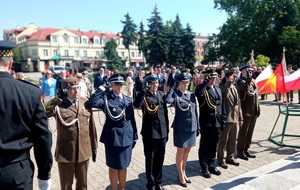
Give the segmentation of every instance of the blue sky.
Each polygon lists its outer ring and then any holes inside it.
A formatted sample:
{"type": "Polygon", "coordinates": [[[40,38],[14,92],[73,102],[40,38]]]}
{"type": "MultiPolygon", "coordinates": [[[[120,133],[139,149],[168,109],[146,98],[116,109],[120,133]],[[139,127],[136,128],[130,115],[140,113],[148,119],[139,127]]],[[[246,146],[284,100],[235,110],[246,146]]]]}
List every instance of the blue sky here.
{"type": "Polygon", "coordinates": [[[213,8],[214,6],[213,0],[126,0],[112,0],[108,1],[98,0],[85,0],[81,1],[75,0],[53,0],[49,1],[31,0],[16,1],[14,6],[11,2],[1,3],[2,10],[0,12],[0,38],[2,41],[4,29],[10,29],[23,26],[27,27],[29,23],[33,23],[43,28],[47,27],[52,28],[63,28],[80,29],[84,31],[95,30],[114,33],[122,31],[123,26],[120,20],[125,20],[124,15],[128,13],[139,27],[141,20],[147,27],[148,19],[153,15],[151,14],[156,4],[164,23],[168,20],[174,21],[178,13],[181,21],[184,27],[189,22],[194,32],[205,35],[219,32],[218,28],[225,22],[227,17],[226,13],[213,8]],[[9,8],[4,8],[6,3],[9,8]]]}

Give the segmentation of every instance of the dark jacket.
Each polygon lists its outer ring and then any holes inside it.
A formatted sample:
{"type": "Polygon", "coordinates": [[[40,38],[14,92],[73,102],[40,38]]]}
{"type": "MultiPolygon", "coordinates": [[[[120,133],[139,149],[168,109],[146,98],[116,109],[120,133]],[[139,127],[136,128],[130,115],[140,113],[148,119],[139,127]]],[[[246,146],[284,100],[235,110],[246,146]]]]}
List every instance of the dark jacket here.
{"type": "Polygon", "coordinates": [[[97,73],[94,77],[94,89],[100,88],[98,87],[101,86],[105,85],[107,81],[106,80],[105,76],[106,76],[104,73],[102,79],[100,73],[97,73]]]}
{"type": "Polygon", "coordinates": [[[204,80],[203,83],[198,85],[195,90],[195,94],[198,100],[199,108],[199,113],[200,115],[199,120],[201,128],[202,129],[206,127],[214,127],[223,129],[225,127],[226,121],[226,114],[225,107],[223,102],[222,95],[221,91],[219,87],[215,86],[214,87],[216,91],[216,96],[213,90],[213,89],[208,86],[207,87],[208,82],[204,80]]]}
{"type": "Polygon", "coordinates": [[[41,92],[40,88],[28,82],[14,79],[11,76],[8,72],[0,72],[0,128],[0,167],[6,165],[12,161],[17,159],[21,154],[28,153],[33,146],[34,154],[38,169],[38,178],[42,180],[49,179],[53,160],[51,151],[52,143],[52,134],[49,130],[47,117],[41,99],[41,92]]]}
{"type": "Polygon", "coordinates": [[[176,76],[180,74],[177,72],[176,71],[173,79],[173,74],[171,73],[173,72],[169,73],[168,77],[167,86],[169,87],[173,87],[174,86],[176,81],[175,80],[176,76]]]}
{"type": "Polygon", "coordinates": [[[133,105],[137,108],[141,108],[143,113],[143,118],[141,134],[142,134],[143,138],[162,139],[168,137],[169,127],[168,112],[164,93],[160,91],[156,91],[157,95],[153,95],[150,91],[146,92],[143,89],[138,95],[134,101],[133,105]],[[155,109],[158,105],[158,110],[154,111],[150,111],[155,109]]]}
{"type": "Polygon", "coordinates": [[[140,76],[139,76],[135,78],[135,90],[138,92],[142,91],[143,86],[143,82],[141,81],[140,76]]]}

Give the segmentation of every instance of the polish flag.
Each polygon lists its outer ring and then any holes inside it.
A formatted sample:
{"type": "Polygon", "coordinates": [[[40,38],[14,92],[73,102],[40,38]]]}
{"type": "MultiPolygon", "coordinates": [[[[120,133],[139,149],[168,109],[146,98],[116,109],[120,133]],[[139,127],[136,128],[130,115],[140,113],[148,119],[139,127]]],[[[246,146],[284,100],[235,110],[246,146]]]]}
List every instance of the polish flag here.
{"type": "Polygon", "coordinates": [[[261,90],[264,85],[271,76],[273,73],[271,65],[268,66],[260,73],[256,79],[256,81],[259,91],[261,90]]]}
{"type": "Polygon", "coordinates": [[[299,90],[300,88],[300,69],[298,69],[298,70],[291,74],[291,75],[283,77],[285,78],[285,82],[286,90],[288,91],[295,90],[299,90]]]}

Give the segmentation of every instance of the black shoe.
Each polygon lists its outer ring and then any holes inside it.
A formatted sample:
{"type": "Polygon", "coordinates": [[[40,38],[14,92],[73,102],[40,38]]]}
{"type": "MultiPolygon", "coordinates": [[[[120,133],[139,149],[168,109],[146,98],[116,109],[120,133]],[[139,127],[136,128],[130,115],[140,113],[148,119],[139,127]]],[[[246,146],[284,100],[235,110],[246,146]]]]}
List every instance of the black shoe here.
{"type": "Polygon", "coordinates": [[[231,165],[238,166],[240,165],[240,163],[232,159],[233,160],[226,160],[226,163],[231,165]]]}
{"type": "Polygon", "coordinates": [[[185,178],[186,183],[191,183],[191,180],[187,178],[185,178]]]}
{"type": "Polygon", "coordinates": [[[297,103],[300,104],[300,101],[297,103]]]}
{"type": "Polygon", "coordinates": [[[219,171],[216,167],[212,166],[213,167],[209,167],[209,169],[208,169],[211,174],[220,175],[221,175],[221,171],[219,171]]]}
{"type": "Polygon", "coordinates": [[[256,155],[252,154],[248,151],[246,151],[244,152],[247,157],[250,158],[256,158],[256,155]]]}
{"type": "Polygon", "coordinates": [[[209,172],[207,168],[206,169],[202,169],[202,173],[203,177],[207,178],[211,178],[211,174],[209,172]]]}
{"type": "Polygon", "coordinates": [[[248,157],[242,152],[238,152],[237,155],[237,157],[241,159],[246,160],[248,161],[248,157]]]}
{"type": "Polygon", "coordinates": [[[156,184],[155,186],[155,190],[164,190],[164,188],[160,185],[162,184],[156,184]]]}
{"type": "Polygon", "coordinates": [[[183,187],[187,187],[187,183],[183,183],[179,181],[179,185],[183,187]]]}
{"type": "Polygon", "coordinates": [[[218,162],[218,165],[224,169],[227,169],[228,167],[223,161],[222,162],[218,162]]]}

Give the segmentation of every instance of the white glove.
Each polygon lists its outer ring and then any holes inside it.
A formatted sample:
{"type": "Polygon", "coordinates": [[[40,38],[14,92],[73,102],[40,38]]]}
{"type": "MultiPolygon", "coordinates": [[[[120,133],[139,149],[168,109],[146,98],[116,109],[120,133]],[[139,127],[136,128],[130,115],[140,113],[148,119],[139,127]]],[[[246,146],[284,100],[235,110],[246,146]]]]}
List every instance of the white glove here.
{"type": "Polygon", "coordinates": [[[52,182],[51,184],[51,179],[46,180],[42,180],[38,179],[38,185],[40,190],[50,190],[51,186],[52,182]]]}

